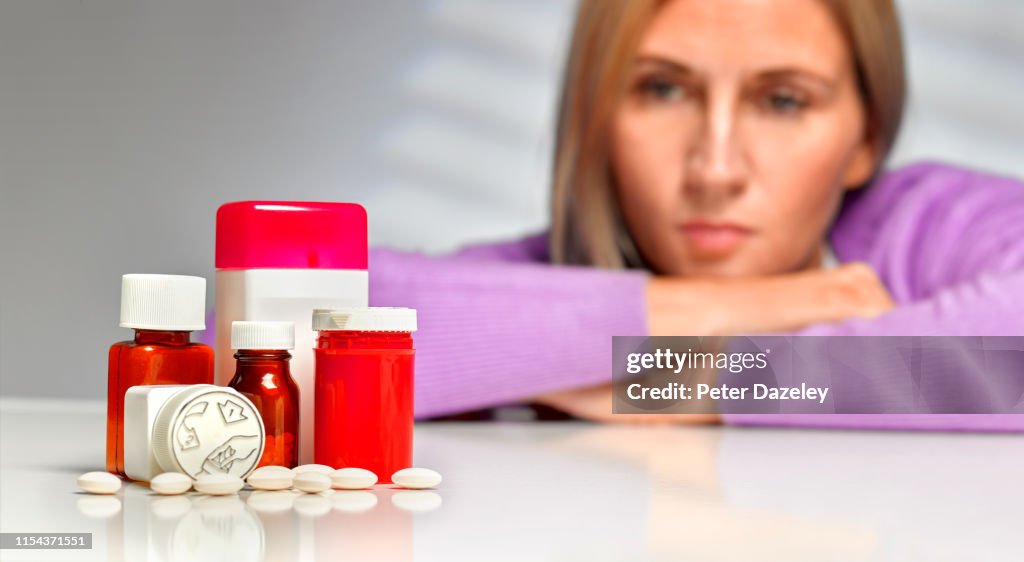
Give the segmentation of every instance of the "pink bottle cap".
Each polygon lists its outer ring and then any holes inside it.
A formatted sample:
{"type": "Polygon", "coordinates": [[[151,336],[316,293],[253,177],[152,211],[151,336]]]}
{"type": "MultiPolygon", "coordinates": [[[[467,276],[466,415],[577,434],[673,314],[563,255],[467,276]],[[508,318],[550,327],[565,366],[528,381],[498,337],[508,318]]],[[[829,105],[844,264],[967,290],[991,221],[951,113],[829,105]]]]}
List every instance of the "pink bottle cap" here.
{"type": "Polygon", "coordinates": [[[270,201],[243,201],[224,204],[217,210],[215,267],[219,269],[368,269],[367,216],[364,208],[358,204],[346,203],[270,201]]]}

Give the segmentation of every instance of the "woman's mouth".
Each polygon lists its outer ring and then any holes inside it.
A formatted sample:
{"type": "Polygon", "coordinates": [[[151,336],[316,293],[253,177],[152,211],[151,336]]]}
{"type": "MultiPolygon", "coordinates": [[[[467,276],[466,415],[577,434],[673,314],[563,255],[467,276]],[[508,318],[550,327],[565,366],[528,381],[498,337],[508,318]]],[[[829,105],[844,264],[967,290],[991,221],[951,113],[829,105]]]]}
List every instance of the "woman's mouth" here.
{"type": "Polygon", "coordinates": [[[705,220],[690,220],[678,226],[695,257],[704,257],[708,258],[723,257],[733,252],[741,244],[754,233],[750,228],[733,223],[705,220]]]}

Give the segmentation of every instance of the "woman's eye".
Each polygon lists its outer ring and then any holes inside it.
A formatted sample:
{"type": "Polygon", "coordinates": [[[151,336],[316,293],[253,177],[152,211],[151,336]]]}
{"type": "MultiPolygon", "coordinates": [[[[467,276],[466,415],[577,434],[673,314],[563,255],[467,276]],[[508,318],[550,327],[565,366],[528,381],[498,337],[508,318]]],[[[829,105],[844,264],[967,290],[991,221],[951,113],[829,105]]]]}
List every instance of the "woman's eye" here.
{"type": "Polygon", "coordinates": [[[783,114],[787,114],[796,113],[806,108],[808,104],[805,98],[791,91],[775,91],[768,93],[764,101],[766,106],[770,111],[783,114]]]}
{"type": "Polygon", "coordinates": [[[645,96],[651,99],[659,101],[677,101],[683,99],[686,95],[686,90],[679,84],[665,80],[657,79],[650,79],[644,81],[639,84],[639,90],[645,96]]]}

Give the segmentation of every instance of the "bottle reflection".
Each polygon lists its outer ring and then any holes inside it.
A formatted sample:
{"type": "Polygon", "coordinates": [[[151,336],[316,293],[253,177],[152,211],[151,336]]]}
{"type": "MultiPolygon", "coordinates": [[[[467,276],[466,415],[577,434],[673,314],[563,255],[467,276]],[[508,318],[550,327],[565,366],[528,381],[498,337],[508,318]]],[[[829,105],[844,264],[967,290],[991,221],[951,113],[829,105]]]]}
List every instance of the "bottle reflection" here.
{"type": "Polygon", "coordinates": [[[295,500],[298,494],[290,490],[279,490],[277,491],[254,491],[249,493],[246,502],[249,507],[254,511],[265,530],[265,560],[271,561],[282,560],[299,560],[294,517],[292,511],[295,500]]]}
{"type": "MultiPolygon", "coordinates": [[[[646,428],[599,428],[593,431],[574,433],[546,445],[557,451],[579,457],[629,463],[651,478],[650,494],[645,516],[646,532],[644,549],[646,556],[658,560],[674,560],[682,558],[756,560],[771,552],[771,557],[794,561],[821,560],[825,552],[841,552],[844,560],[871,560],[878,552],[878,540],[872,529],[826,513],[814,515],[737,505],[731,500],[738,490],[744,490],[769,463],[768,459],[784,447],[745,456],[735,467],[725,467],[720,450],[722,432],[707,428],[650,427],[646,428]],[[722,475],[733,471],[740,477],[723,480],[722,475]]],[[[820,499],[793,494],[809,504],[820,499]]],[[[755,441],[765,437],[756,436],[749,439],[755,441]]],[[[771,488],[770,480],[762,487],[771,488]]]]}
{"type": "Polygon", "coordinates": [[[79,494],[76,500],[76,507],[79,513],[90,519],[106,520],[105,525],[106,530],[105,535],[108,560],[123,560],[122,543],[122,500],[116,495],[101,495],[79,494]]]}
{"type": "Polygon", "coordinates": [[[318,562],[328,562],[339,559],[366,560],[411,561],[413,557],[413,514],[395,506],[392,499],[397,492],[388,487],[379,487],[372,492],[364,491],[336,491],[331,498],[332,508],[328,514],[315,520],[316,549],[314,559],[318,562]]]}

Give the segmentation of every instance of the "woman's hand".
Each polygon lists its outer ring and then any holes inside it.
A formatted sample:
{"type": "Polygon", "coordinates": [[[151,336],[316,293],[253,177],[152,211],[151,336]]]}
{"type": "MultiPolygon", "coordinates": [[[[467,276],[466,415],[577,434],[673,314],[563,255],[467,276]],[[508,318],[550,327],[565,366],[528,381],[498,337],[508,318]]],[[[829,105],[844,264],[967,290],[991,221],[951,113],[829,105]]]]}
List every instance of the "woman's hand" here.
{"type": "MultiPolygon", "coordinates": [[[[691,335],[718,336],[745,333],[794,331],[814,324],[880,316],[893,308],[892,298],[873,270],[864,263],[851,263],[829,270],[817,270],[755,279],[716,280],[657,277],[649,281],[647,295],[649,334],[655,336],[691,335]]],[[[692,424],[717,423],[718,417],[712,414],[612,414],[612,385],[604,385],[553,392],[536,397],[535,401],[560,410],[579,418],[602,422],[657,424],[671,423],[692,424]]]]}
{"type": "Polygon", "coordinates": [[[612,414],[613,393],[611,383],[600,385],[554,392],[535,397],[533,401],[556,409],[578,418],[597,422],[657,425],[670,424],[717,424],[720,418],[715,414],[612,414]]]}
{"type": "Polygon", "coordinates": [[[710,280],[657,277],[649,281],[647,294],[649,334],[655,336],[691,335],[714,336],[747,333],[793,331],[815,324],[840,321],[853,318],[872,318],[891,310],[893,302],[888,292],[872,269],[864,263],[851,263],[829,270],[816,270],[761,278],[710,280]]]}

